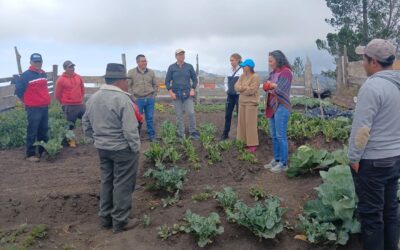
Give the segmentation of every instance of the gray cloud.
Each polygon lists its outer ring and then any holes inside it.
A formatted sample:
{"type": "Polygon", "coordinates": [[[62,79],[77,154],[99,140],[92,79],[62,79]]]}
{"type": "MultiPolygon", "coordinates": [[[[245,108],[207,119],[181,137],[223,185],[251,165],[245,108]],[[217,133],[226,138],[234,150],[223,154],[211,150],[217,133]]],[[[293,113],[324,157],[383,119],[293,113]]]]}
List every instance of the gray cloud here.
{"type": "Polygon", "coordinates": [[[179,47],[187,49],[189,57],[193,58],[195,54],[200,53],[205,68],[218,72],[226,67],[227,57],[233,52],[240,52],[246,57],[252,57],[259,61],[260,67],[266,67],[266,56],[272,49],[281,49],[292,57],[309,55],[317,61],[324,61],[326,65],[330,64],[330,58],[316,50],[315,41],[330,31],[330,27],[322,21],[330,14],[323,0],[288,0],[284,1],[274,0],[248,0],[244,1],[232,0],[164,0],[132,1],[126,0],[100,1],[90,0],[86,1],[26,0],[0,0],[0,38],[30,39],[83,47],[95,45],[119,48],[131,55],[142,52],[149,55],[159,68],[163,67],[173,60],[173,50],[179,47]]]}

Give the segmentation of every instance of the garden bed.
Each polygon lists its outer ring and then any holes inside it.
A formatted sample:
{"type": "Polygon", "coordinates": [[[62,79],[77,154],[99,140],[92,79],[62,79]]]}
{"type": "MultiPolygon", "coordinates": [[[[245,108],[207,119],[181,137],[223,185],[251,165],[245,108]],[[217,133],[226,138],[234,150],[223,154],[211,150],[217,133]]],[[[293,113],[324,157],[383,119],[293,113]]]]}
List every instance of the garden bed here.
{"type": "MultiPolygon", "coordinates": [[[[198,140],[194,145],[199,157],[201,166],[200,170],[194,170],[184,155],[175,165],[190,170],[180,193],[180,200],[177,204],[163,208],[161,198],[165,197],[161,191],[150,191],[145,188],[134,192],[133,217],[141,218],[145,215],[150,217],[150,225],[146,227],[141,225],[130,231],[115,235],[99,226],[98,222],[99,162],[97,153],[92,145],[80,145],[76,148],[66,148],[51,162],[45,161],[35,164],[24,161],[24,148],[0,151],[0,191],[0,231],[8,232],[25,223],[31,225],[46,224],[48,228],[47,236],[43,239],[38,239],[31,249],[133,249],[199,249],[194,236],[187,234],[176,234],[163,242],[157,233],[157,228],[165,224],[170,226],[181,221],[187,209],[206,217],[212,212],[218,212],[225,232],[215,237],[212,244],[206,246],[207,249],[324,249],[324,246],[316,246],[293,238],[300,233],[298,229],[286,229],[296,225],[305,202],[316,197],[315,187],[322,183],[318,174],[289,179],[283,174],[273,174],[263,168],[264,164],[270,161],[272,156],[270,139],[260,130],[260,146],[256,155],[258,162],[254,164],[238,160],[240,153],[236,150],[222,152],[223,161],[208,165],[207,152],[198,140]],[[283,218],[289,226],[273,240],[260,240],[248,230],[236,224],[228,222],[225,214],[213,198],[203,201],[193,202],[192,196],[201,193],[207,185],[218,191],[227,186],[234,188],[240,199],[250,205],[255,203],[248,190],[255,185],[259,185],[270,195],[279,196],[282,201],[282,205],[288,209],[283,218]]],[[[224,112],[197,113],[198,124],[210,122],[218,127],[217,137],[221,134],[224,123],[224,112]]],[[[342,143],[335,141],[327,144],[323,138],[318,137],[311,140],[298,142],[290,141],[290,152],[294,152],[298,146],[307,143],[316,147],[331,150],[341,147],[342,143]]],[[[139,172],[137,182],[144,187],[151,181],[143,176],[144,172],[155,165],[141,154],[139,172]]],[[[155,116],[156,126],[159,132],[163,120],[175,121],[175,116],[169,112],[158,112],[155,116]]],[[[356,236],[353,236],[347,245],[338,249],[361,249],[356,236]]],[[[236,119],[233,119],[232,130],[230,136],[234,139],[236,132],[236,119]]],[[[142,153],[150,147],[143,134],[142,153]]],[[[21,239],[17,238],[14,243],[0,244],[0,248],[19,243],[21,239]]]]}

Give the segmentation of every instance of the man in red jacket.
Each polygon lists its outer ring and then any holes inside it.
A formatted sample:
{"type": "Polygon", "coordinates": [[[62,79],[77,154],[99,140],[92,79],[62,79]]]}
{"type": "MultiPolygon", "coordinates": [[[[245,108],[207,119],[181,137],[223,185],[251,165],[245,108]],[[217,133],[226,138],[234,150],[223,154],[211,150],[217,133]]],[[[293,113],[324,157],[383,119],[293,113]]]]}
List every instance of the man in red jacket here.
{"type": "MultiPolygon", "coordinates": [[[[48,90],[48,86],[47,75],[42,69],[43,60],[41,54],[35,53],[30,56],[30,63],[31,65],[28,70],[23,73],[18,81],[17,80],[15,94],[23,101],[27,114],[28,123],[26,141],[26,159],[31,162],[38,162],[41,160],[36,156],[37,147],[33,145],[37,141],[41,141],[48,142],[48,105],[50,104],[51,100],[48,90]]],[[[38,151],[40,157],[44,151],[43,147],[39,146],[38,151]]]]}
{"type": "MultiPolygon", "coordinates": [[[[81,119],[85,111],[84,98],[85,93],[83,80],[80,75],[75,73],[75,64],[68,60],[63,63],[63,66],[65,72],[58,78],[55,89],[55,98],[62,104],[62,108],[65,114],[67,120],[70,124],[70,129],[73,129],[75,127],[75,123],[77,119],[81,119]]],[[[70,145],[73,146],[73,140],[72,145],[70,140],[70,145]]]]}

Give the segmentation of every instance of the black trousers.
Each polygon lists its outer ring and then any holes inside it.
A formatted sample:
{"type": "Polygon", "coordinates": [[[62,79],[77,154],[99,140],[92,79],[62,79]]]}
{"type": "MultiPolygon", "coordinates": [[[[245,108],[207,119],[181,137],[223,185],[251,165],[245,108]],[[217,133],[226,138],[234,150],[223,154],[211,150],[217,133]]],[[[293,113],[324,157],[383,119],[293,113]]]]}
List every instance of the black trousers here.
{"type": "Polygon", "coordinates": [[[363,250],[398,250],[397,246],[399,241],[400,226],[398,212],[398,201],[397,197],[398,183],[400,168],[400,156],[385,159],[371,160],[361,160],[358,174],[352,171],[356,192],[359,199],[357,209],[362,225],[363,250]]]}
{"type": "Polygon", "coordinates": [[[85,105],[64,105],[63,104],[62,109],[65,115],[66,119],[69,123],[69,128],[70,130],[74,129],[77,119],[82,119],[83,115],[84,114],[86,109],[85,105]]]}
{"type": "Polygon", "coordinates": [[[238,113],[239,99],[239,95],[229,95],[228,93],[227,98],[225,110],[225,124],[224,128],[223,137],[228,137],[230,130],[231,126],[232,114],[236,105],[236,110],[238,113]]]}
{"type": "MultiPolygon", "coordinates": [[[[37,141],[41,141],[48,142],[48,107],[26,107],[28,126],[27,126],[26,149],[26,156],[28,157],[35,156],[37,148],[34,144],[37,141]]],[[[38,150],[39,156],[44,152],[44,148],[39,145],[38,150]]]]}

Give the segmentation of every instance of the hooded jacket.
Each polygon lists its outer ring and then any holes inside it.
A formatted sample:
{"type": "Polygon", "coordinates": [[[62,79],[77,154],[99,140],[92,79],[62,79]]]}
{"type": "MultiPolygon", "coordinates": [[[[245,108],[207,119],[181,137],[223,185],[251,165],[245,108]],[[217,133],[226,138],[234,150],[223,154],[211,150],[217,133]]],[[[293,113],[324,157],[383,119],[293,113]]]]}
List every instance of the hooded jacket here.
{"type": "Polygon", "coordinates": [[[383,159],[398,156],[400,156],[400,71],[390,70],[385,70],[376,73],[368,78],[359,90],[352,128],[349,144],[349,159],[350,163],[357,163],[362,159],[374,160],[375,159],[383,159]]]}
{"type": "Polygon", "coordinates": [[[73,75],[69,75],[64,72],[57,81],[55,89],[55,98],[63,105],[81,105],[83,104],[85,92],[84,87],[84,83],[82,79],[78,74],[74,73],[73,75]]]}

